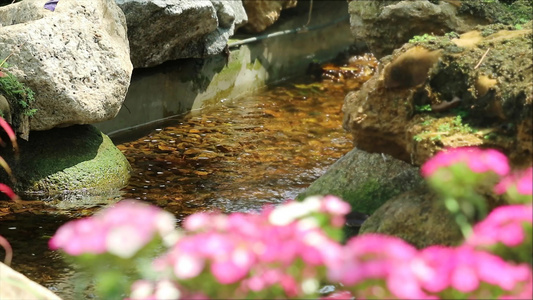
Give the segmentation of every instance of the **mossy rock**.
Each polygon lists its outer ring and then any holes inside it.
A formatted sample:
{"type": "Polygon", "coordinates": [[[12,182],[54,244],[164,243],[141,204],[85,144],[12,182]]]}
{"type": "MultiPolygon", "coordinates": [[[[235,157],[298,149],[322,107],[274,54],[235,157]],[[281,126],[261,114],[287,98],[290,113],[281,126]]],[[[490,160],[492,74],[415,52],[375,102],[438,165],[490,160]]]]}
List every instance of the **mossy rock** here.
{"type": "Polygon", "coordinates": [[[459,244],[464,240],[460,230],[453,217],[445,207],[443,203],[436,194],[426,187],[421,187],[406,192],[395,197],[382,206],[362,224],[359,234],[372,233],[384,234],[398,237],[410,243],[420,249],[433,245],[438,245],[455,246],[459,244]]]}
{"type": "MultiPolygon", "coordinates": [[[[51,130],[31,132],[29,141],[18,140],[20,151],[18,159],[13,152],[6,148],[0,149],[0,155],[5,158],[12,169],[15,180],[12,185],[16,193],[23,199],[33,198],[46,199],[55,198],[59,195],[100,195],[115,191],[125,186],[130,178],[131,167],[125,157],[107,136],[91,125],[76,125],[65,128],[56,128],[51,130]]],[[[7,183],[11,182],[5,171],[1,171],[0,180],[7,183]]]]}
{"type": "Polygon", "coordinates": [[[369,215],[375,211],[389,199],[404,192],[419,186],[424,183],[419,173],[418,169],[404,162],[383,154],[369,153],[355,148],[332,165],[324,174],[314,182],[303,192],[297,196],[297,200],[301,200],[308,196],[317,195],[334,195],[341,198],[350,204],[353,210],[369,215]]]}

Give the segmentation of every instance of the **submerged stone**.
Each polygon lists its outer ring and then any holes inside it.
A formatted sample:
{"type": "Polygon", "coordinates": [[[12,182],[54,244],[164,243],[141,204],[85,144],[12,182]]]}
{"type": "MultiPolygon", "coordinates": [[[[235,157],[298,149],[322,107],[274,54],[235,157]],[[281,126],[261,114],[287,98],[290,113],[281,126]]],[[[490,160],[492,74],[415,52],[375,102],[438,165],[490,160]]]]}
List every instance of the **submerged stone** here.
{"type": "Polygon", "coordinates": [[[381,154],[372,154],[355,148],[348,153],[336,162],[318,179],[314,182],[302,193],[298,195],[297,199],[303,199],[308,196],[317,195],[335,195],[350,203],[352,210],[365,214],[371,214],[390,198],[421,185],[423,181],[418,172],[418,168],[413,167],[402,161],[395,159],[390,156],[381,154]]]}

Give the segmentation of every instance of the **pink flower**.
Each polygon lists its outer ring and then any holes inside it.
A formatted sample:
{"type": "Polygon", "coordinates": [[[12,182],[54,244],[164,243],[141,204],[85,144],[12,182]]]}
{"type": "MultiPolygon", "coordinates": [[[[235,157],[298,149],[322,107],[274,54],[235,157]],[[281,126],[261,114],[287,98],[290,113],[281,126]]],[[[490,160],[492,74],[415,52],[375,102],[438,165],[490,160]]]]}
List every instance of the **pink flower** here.
{"type": "Polygon", "coordinates": [[[175,262],[173,263],[174,267],[174,273],[176,277],[182,279],[186,279],[193,278],[199,275],[202,271],[204,267],[205,263],[204,259],[196,255],[187,253],[183,253],[175,258],[175,262]]]}
{"type": "Polygon", "coordinates": [[[345,300],[354,299],[354,296],[348,291],[338,291],[324,297],[321,297],[320,300],[345,300]]]}
{"type": "Polygon", "coordinates": [[[395,297],[402,298],[410,298],[425,299],[427,296],[422,289],[415,273],[410,267],[412,260],[416,258],[417,250],[412,246],[398,238],[375,234],[365,234],[350,239],[344,248],[340,259],[328,261],[328,277],[331,282],[339,282],[343,284],[347,287],[354,287],[353,291],[356,298],[365,296],[368,291],[366,288],[359,290],[358,285],[363,285],[367,282],[379,282],[379,280],[385,281],[388,289],[395,297]]]}
{"type": "Polygon", "coordinates": [[[125,258],[131,257],[147,244],[156,236],[164,238],[174,232],[175,226],[175,219],[173,215],[157,207],[133,200],[125,200],[105,209],[93,216],[69,222],[60,227],[56,233],[49,241],[49,247],[54,250],[63,249],[67,254],[75,256],[87,253],[94,254],[99,254],[107,252],[125,258]]]}
{"type": "MultiPolygon", "coordinates": [[[[162,280],[155,282],[144,280],[138,280],[132,284],[130,298],[127,298],[127,300],[176,300],[181,299],[182,294],[177,285],[173,282],[169,280],[162,280]]],[[[188,300],[192,298],[187,297],[188,300]]]]}
{"type": "Polygon", "coordinates": [[[449,275],[454,266],[453,250],[454,249],[442,246],[432,246],[422,250],[419,254],[420,257],[424,263],[426,268],[430,268],[418,277],[424,289],[432,293],[439,293],[451,285],[449,275]]]}
{"type": "Polygon", "coordinates": [[[505,177],[495,186],[494,191],[498,194],[503,194],[508,191],[511,187],[515,186],[519,194],[524,195],[533,195],[533,166],[526,169],[518,172],[512,173],[505,177]]]}
{"type": "Polygon", "coordinates": [[[479,282],[478,277],[474,269],[463,265],[464,266],[459,266],[455,269],[451,275],[451,285],[459,291],[465,293],[474,292],[479,286],[479,282]]]}
{"type": "Polygon", "coordinates": [[[196,213],[187,217],[183,222],[183,228],[189,231],[199,231],[204,229],[209,228],[210,222],[210,220],[212,215],[213,214],[200,212],[201,213],[196,213]]]}
{"type": "Polygon", "coordinates": [[[96,254],[101,254],[107,252],[106,239],[107,229],[102,223],[95,219],[91,218],[85,218],[69,222],[59,228],[54,236],[49,241],[49,247],[53,250],[61,249],[70,255],[75,256],[87,253],[96,254]]]}
{"type": "Polygon", "coordinates": [[[479,289],[488,289],[484,291],[490,293],[491,290],[489,285],[496,286],[506,291],[521,292],[520,288],[515,291],[516,287],[523,287],[531,278],[531,268],[525,265],[521,265],[517,266],[509,264],[499,257],[483,251],[479,251],[467,246],[463,246],[452,248],[437,246],[431,246],[421,251],[419,255],[433,271],[428,272],[424,272],[422,276],[418,276],[421,283],[424,289],[432,293],[440,293],[450,288],[466,293],[482,292],[479,289]],[[483,285],[480,283],[487,283],[483,285]]]}
{"type": "Polygon", "coordinates": [[[213,274],[221,284],[231,284],[236,282],[244,278],[248,273],[250,269],[255,262],[255,257],[252,252],[243,245],[230,252],[228,256],[220,256],[220,259],[215,259],[211,266],[211,270],[213,274]]]}
{"type": "Polygon", "coordinates": [[[421,172],[424,177],[431,177],[438,169],[460,163],[465,163],[474,173],[483,173],[488,171],[492,171],[501,176],[506,175],[510,169],[507,158],[504,154],[496,150],[490,149],[486,149],[486,150],[474,147],[463,147],[459,148],[449,148],[438,153],[427,161],[421,168],[421,172]]]}
{"type": "Polygon", "coordinates": [[[509,247],[514,247],[521,244],[524,241],[525,235],[522,225],[523,221],[532,224],[533,220],[533,209],[531,205],[508,205],[499,207],[493,210],[485,219],[474,226],[472,235],[468,237],[466,244],[474,247],[481,246],[481,247],[493,245],[500,242],[509,247]]]}
{"type": "Polygon", "coordinates": [[[349,213],[351,209],[350,205],[346,202],[343,201],[339,198],[335,196],[330,195],[326,195],[328,196],[323,197],[321,206],[323,211],[330,214],[335,215],[345,215],[349,213]]]}

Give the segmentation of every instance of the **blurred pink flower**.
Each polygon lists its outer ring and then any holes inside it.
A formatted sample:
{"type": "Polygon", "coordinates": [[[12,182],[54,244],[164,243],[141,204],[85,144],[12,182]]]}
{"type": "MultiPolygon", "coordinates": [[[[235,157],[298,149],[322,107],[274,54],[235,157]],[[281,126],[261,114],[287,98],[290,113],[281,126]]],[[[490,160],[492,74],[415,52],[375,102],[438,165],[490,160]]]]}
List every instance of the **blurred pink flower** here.
{"type": "Polygon", "coordinates": [[[499,287],[505,291],[510,291],[519,286],[523,286],[531,280],[531,268],[525,265],[513,265],[506,262],[499,257],[483,251],[482,252],[465,245],[454,248],[450,248],[441,246],[432,246],[422,250],[419,255],[425,262],[427,266],[433,269],[433,272],[425,272],[423,276],[418,277],[424,289],[432,293],[440,293],[450,288],[457,290],[464,293],[470,293],[479,292],[479,289],[487,289],[490,294],[490,288],[487,284],[499,287]]]}
{"type": "Polygon", "coordinates": [[[454,165],[452,164],[465,163],[474,173],[483,173],[488,171],[492,171],[501,176],[506,175],[510,169],[507,157],[499,151],[492,149],[482,149],[474,147],[462,147],[458,148],[449,148],[439,152],[428,160],[421,168],[421,172],[424,177],[431,177],[439,168],[454,165]]]}
{"type": "Polygon", "coordinates": [[[228,256],[221,259],[216,259],[212,262],[211,266],[211,270],[212,274],[216,277],[219,282],[223,284],[231,284],[236,282],[242,279],[249,273],[251,268],[255,262],[255,256],[244,245],[231,252],[228,256]]]}
{"type": "Polygon", "coordinates": [[[339,198],[335,196],[330,195],[326,195],[328,196],[323,197],[321,207],[324,212],[334,215],[345,215],[349,213],[351,209],[350,205],[339,198]]]}
{"type": "Polygon", "coordinates": [[[130,297],[125,300],[169,300],[188,299],[192,299],[188,297],[181,297],[183,296],[179,288],[176,283],[169,280],[162,280],[155,282],[150,281],[146,280],[137,280],[132,284],[130,297]]]}
{"type": "Polygon", "coordinates": [[[511,187],[515,186],[518,192],[522,195],[533,195],[533,166],[521,171],[514,172],[505,177],[494,187],[494,191],[498,194],[504,194],[511,187]]]}
{"type": "Polygon", "coordinates": [[[199,231],[208,228],[211,223],[210,221],[212,214],[208,213],[200,212],[191,215],[186,218],[183,222],[183,228],[187,230],[192,232],[195,231],[199,231]]]}
{"type": "Polygon", "coordinates": [[[94,254],[99,254],[107,252],[125,258],[132,257],[139,250],[151,241],[156,236],[163,238],[175,231],[175,219],[173,215],[155,206],[132,200],[125,200],[105,209],[93,216],[69,222],[60,227],[56,233],[49,241],[49,247],[54,250],[61,249],[70,255],[76,256],[87,253],[94,254]]]}
{"type": "Polygon", "coordinates": [[[522,226],[523,222],[533,223],[533,209],[531,205],[505,205],[507,206],[496,207],[485,219],[474,226],[472,235],[468,237],[465,243],[470,246],[474,247],[481,246],[489,246],[500,242],[509,247],[514,247],[521,244],[524,240],[525,236],[524,230],[522,226]]]}
{"type": "Polygon", "coordinates": [[[378,282],[382,279],[386,284],[387,289],[396,297],[401,298],[408,298],[425,299],[429,296],[422,289],[415,273],[410,267],[413,259],[417,257],[417,249],[398,238],[376,234],[365,234],[353,238],[349,240],[340,255],[341,259],[328,264],[328,279],[332,282],[339,282],[347,287],[354,286],[351,290],[356,298],[361,297],[366,297],[368,292],[367,288],[360,290],[356,287],[361,284],[366,286],[364,282],[378,282]]]}
{"type": "Polygon", "coordinates": [[[320,300],[346,300],[355,299],[355,297],[348,291],[337,291],[339,292],[334,292],[324,297],[321,297],[320,300]]]}
{"type": "Polygon", "coordinates": [[[107,229],[103,223],[93,218],[85,218],[69,222],[60,227],[54,235],[49,241],[49,247],[53,250],[61,249],[66,253],[70,255],[75,256],[87,253],[94,254],[101,254],[107,252],[106,239],[107,229]]]}

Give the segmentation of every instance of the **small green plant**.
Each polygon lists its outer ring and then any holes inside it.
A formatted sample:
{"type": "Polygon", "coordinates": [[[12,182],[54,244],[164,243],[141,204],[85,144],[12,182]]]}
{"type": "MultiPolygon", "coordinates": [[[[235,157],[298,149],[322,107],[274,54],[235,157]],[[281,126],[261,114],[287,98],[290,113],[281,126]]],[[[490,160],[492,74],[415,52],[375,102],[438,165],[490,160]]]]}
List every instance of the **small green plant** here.
{"type": "Polygon", "coordinates": [[[463,121],[462,117],[459,115],[457,115],[455,119],[452,121],[455,126],[458,127],[459,131],[465,133],[472,133],[476,132],[476,130],[470,127],[468,124],[464,124],[463,121]]]}
{"type": "Polygon", "coordinates": [[[440,134],[435,136],[434,136],[429,139],[432,141],[440,141],[442,138],[440,134]]]}
{"type": "Polygon", "coordinates": [[[415,111],[417,112],[432,111],[431,106],[432,105],[427,104],[425,105],[415,105],[415,111]]]}
{"type": "Polygon", "coordinates": [[[414,136],[413,139],[414,141],[419,142],[423,140],[426,135],[430,133],[431,132],[426,130],[421,133],[414,136]]]}
{"type": "Polygon", "coordinates": [[[515,26],[514,26],[516,30],[520,30],[523,29],[522,25],[520,24],[515,24],[515,26]]]}
{"type": "Polygon", "coordinates": [[[14,75],[9,72],[1,69],[7,65],[6,61],[9,57],[9,56],[0,62],[0,94],[2,94],[12,103],[18,103],[23,114],[27,116],[32,116],[36,113],[37,109],[32,109],[31,105],[35,100],[35,93],[28,87],[24,84],[19,81],[14,75]]]}
{"type": "Polygon", "coordinates": [[[444,33],[446,34],[444,35],[450,39],[459,38],[459,34],[453,31],[447,33],[444,33]]]}
{"type": "Polygon", "coordinates": [[[414,37],[409,40],[409,43],[419,43],[431,41],[436,39],[437,38],[433,36],[426,33],[427,34],[420,35],[422,36],[418,35],[412,36],[414,37]]]}
{"type": "Polygon", "coordinates": [[[435,119],[428,119],[430,120],[426,120],[420,125],[427,126],[428,126],[432,124],[434,120],[435,119]]]}
{"type": "Polygon", "coordinates": [[[482,137],[486,140],[492,140],[496,139],[497,135],[495,134],[497,133],[491,132],[489,133],[483,136],[485,137],[482,137]]]}
{"type": "Polygon", "coordinates": [[[446,124],[448,123],[439,125],[438,130],[441,131],[445,131],[447,132],[451,130],[451,128],[450,124],[446,124]]]}

